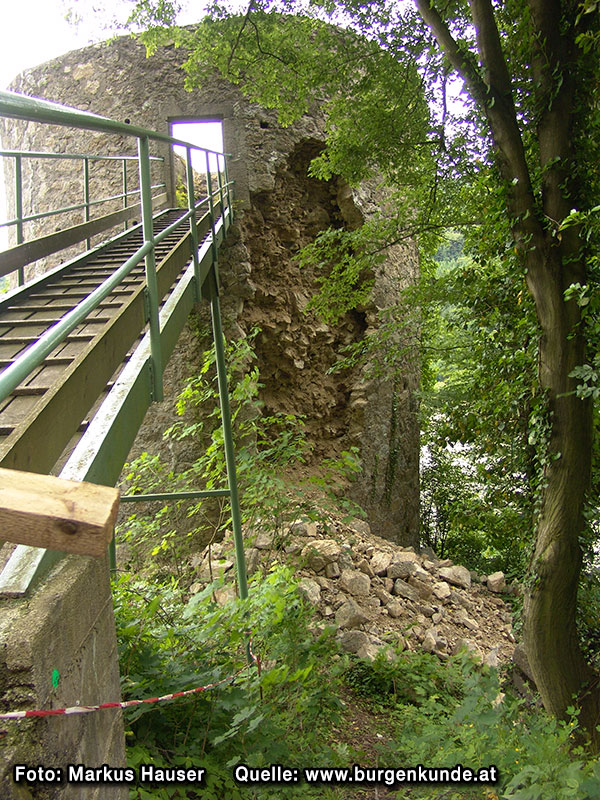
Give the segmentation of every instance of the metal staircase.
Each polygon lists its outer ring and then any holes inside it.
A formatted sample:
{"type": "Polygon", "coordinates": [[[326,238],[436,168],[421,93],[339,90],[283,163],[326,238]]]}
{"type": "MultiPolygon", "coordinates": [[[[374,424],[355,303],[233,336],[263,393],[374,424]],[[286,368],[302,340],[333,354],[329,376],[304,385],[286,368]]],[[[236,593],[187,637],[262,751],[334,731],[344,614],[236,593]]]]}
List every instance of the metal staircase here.
{"type": "MultiPolygon", "coordinates": [[[[137,140],[138,156],[0,151],[13,164],[15,215],[1,226],[16,228],[16,244],[0,254],[0,275],[17,274],[19,286],[0,297],[0,466],[114,486],[149,404],[162,398],[162,373],[193,305],[203,298],[210,302],[219,381],[228,474],[228,488],[196,495],[230,495],[238,561],[238,579],[241,597],[247,593],[219,302],[217,251],[232,221],[231,189],[225,157],[158,133],[13,93],[0,92],[0,113],[2,117],[114,134],[137,140]],[[74,165],[83,164],[83,202],[41,214],[23,214],[23,164],[28,159],[70,158],[74,165]],[[164,161],[150,154],[151,143],[185,146],[188,209],[164,209],[166,194],[152,194],[166,184],[151,184],[152,162],[164,161]],[[92,201],[89,190],[89,163],[101,158],[123,161],[123,192],[92,201]],[[25,284],[24,271],[26,265],[96,236],[108,230],[110,238],[25,284]],[[83,210],[84,222],[25,241],[24,223],[75,210],[83,210]],[[205,157],[204,196],[197,200],[191,151],[202,151],[205,157]],[[122,208],[91,219],[92,207],[122,201],[122,208]],[[128,189],[127,164],[137,161],[139,189],[128,189]],[[212,173],[208,156],[217,157],[217,171],[212,173]],[[142,221],[128,229],[128,220],[138,217],[142,221]],[[139,194],[139,203],[129,204],[133,194],[139,194]],[[115,226],[124,224],[126,229],[114,234],[115,226]]],[[[60,554],[18,545],[0,576],[0,596],[20,596],[60,554]]]]}

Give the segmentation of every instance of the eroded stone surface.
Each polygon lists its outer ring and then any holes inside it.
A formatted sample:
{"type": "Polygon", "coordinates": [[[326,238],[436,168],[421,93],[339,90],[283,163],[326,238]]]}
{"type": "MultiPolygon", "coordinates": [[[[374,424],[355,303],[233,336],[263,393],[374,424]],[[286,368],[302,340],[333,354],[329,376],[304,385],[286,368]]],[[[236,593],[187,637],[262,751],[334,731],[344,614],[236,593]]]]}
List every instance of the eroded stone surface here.
{"type": "Polygon", "coordinates": [[[471,575],[468,569],[462,566],[452,565],[454,566],[441,567],[439,570],[439,574],[444,580],[453,585],[458,586],[464,589],[469,589],[471,585],[471,575]]]}

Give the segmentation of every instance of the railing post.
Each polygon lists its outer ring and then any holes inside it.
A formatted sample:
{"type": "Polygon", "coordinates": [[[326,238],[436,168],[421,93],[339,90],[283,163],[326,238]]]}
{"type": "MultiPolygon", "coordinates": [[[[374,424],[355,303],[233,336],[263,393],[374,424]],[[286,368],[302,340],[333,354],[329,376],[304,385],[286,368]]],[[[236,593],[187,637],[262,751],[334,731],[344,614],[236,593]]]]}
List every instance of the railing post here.
{"type": "Polygon", "coordinates": [[[190,221],[190,229],[195,278],[195,291],[196,301],[199,302],[201,298],[200,272],[198,256],[198,237],[196,221],[195,204],[195,194],[193,172],[191,154],[191,147],[186,147],[186,172],[187,184],[188,208],[191,212],[190,221]]]}
{"type": "Polygon", "coordinates": [[[216,292],[218,293],[219,278],[218,273],[218,256],[215,226],[215,218],[212,185],[212,179],[210,169],[210,160],[209,153],[205,150],[206,162],[207,188],[209,204],[209,210],[211,226],[211,240],[212,260],[214,268],[216,292]]]}
{"type": "MultiPolygon", "coordinates": [[[[84,181],[84,202],[85,206],[84,211],[84,221],[87,222],[90,220],[90,190],[89,159],[85,157],[83,161],[84,181]]],[[[86,249],[90,250],[90,239],[86,238],[86,249]]]]}
{"type": "Polygon", "coordinates": [[[152,248],[145,257],[146,279],[151,350],[153,401],[161,401],[163,397],[162,362],[161,354],[157,280],[154,241],[150,166],[149,151],[149,138],[146,136],[138,138],[139,171],[140,177],[140,191],[142,206],[143,238],[145,242],[152,244],[152,248]]]}
{"type": "MultiPolygon", "coordinates": [[[[123,208],[128,208],[128,197],[127,195],[128,191],[127,168],[127,159],[123,157],[122,164],[122,176],[123,198],[123,208]]],[[[125,220],[124,225],[124,230],[128,230],[128,222],[129,221],[125,220]]]]}
{"type": "Polygon", "coordinates": [[[221,168],[220,162],[221,158],[220,155],[217,155],[217,175],[219,190],[221,209],[221,213],[224,223],[224,200],[223,179],[220,166],[221,168]]]}
{"type": "MultiPolygon", "coordinates": [[[[18,154],[15,158],[15,191],[16,229],[17,244],[21,244],[24,240],[23,225],[23,203],[22,180],[22,158],[18,154]]],[[[18,268],[18,286],[24,285],[24,267],[18,268]]]]}
{"type": "Polygon", "coordinates": [[[239,595],[241,599],[246,599],[248,595],[246,564],[243,541],[242,526],[236,470],[230,407],[225,359],[224,341],[221,321],[220,304],[218,294],[214,293],[211,302],[211,310],[221,411],[227,474],[230,497],[232,524],[234,538],[239,595]]]}
{"type": "Polygon", "coordinates": [[[117,563],[116,542],[116,538],[114,534],[108,547],[109,565],[112,579],[117,579],[117,563]]]}
{"type": "Polygon", "coordinates": [[[233,214],[231,197],[229,176],[228,171],[227,159],[225,156],[224,161],[224,170],[226,187],[227,197],[227,205],[229,213],[229,224],[231,224],[233,218],[233,214]]]}

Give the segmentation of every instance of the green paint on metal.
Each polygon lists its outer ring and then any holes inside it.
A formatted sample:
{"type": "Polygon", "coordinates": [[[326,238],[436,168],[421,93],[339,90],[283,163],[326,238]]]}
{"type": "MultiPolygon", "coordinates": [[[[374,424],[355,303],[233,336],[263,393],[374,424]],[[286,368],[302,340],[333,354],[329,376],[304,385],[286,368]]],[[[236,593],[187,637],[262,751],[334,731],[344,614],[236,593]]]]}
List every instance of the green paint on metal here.
{"type": "Polygon", "coordinates": [[[206,154],[206,166],[207,188],[209,203],[209,208],[210,222],[212,234],[212,243],[213,265],[215,273],[215,282],[218,287],[218,272],[217,261],[218,257],[215,230],[215,211],[212,186],[212,178],[210,170],[210,161],[208,151],[206,154]]]}
{"type": "Polygon", "coordinates": [[[0,399],[5,399],[16,386],[72,331],[129,273],[152,248],[152,243],[147,242],[102,284],[50,329],[34,344],[30,346],[20,358],[4,370],[0,376],[0,399]]]}
{"type": "Polygon", "coordinates": [[[191,153],[191,148],[186,148],[186,174],[187,184],[188,206],[191,213],[190,220],[190,224],[191,238],[192,242],[191,246],[194,265],[195,279],[195,294],[197,303],[201,300],[201,289],[200,272],[198,256],[198,235],[196,221],[195,191],[193,173],[191,153]]]}
{"type": "MultiPolygon", "coordinates": [[[[17,237],[17,244],[21,244],[23,241],[23,207],[22,184],[22,159],[18,155],[15,159],[15,201],[17,225],[16,231],[17,237]]],[[[24,267],[18,268],[18,285],[21,286],[25,284],[24,273],[24,267]]]]}
{"type": "MultiPolygon", "coordinates": [[[[202,151],[206,150],[188,142],[148,129],[126,123],[120,122],[88,112],[78,110],[49,101],[34,98],[7,91],[0,91],[0,116],[28,121],[33,120],[67,127],[111,133],[116,133],[129,137],[141,138],[146,137],[151,140],[189,147],[202,151]]],[[[208,152],[218,155],[217,150],[208,152]]]]}
{"type": "Polygon", "coordinates": [[[117,571],[117,564],[116,543],[116,539],[114,534],[112,538],[108,548],[109,558],[109,565],[112,577],[116,579],[117,571]]]}
{"type": "MultiPolygon", "coordinates": [[[[124,497],[124,501],[135,501],[230,496],[239,592],[246,599],[248,592],[233,438],[218,287],[218,247],[232,221],[231,185],[223,155],[159,133],[40,100],[0,90],[0,116],[123,135],[137,138],[143,239],[145,243],[107,280],[53,326],[0,376],[0,399],[6,397],[129,273],[144,258],[149,311],[149,332],[125,369],[113,388],[106,401],[111,411],[100,411],[61,473],[65,477],[111,485],[115,483],[151,399],[162,400],[162,370],[193,304],[205,282],[207,287],[204,295],[210,299],[222,416],[228,488],[124,497]],[[152,190],[165,184],[151,184],[149,144],[151,140],[181,145],[187,149],[188,212],[155,237],[153,231],[152,190]],[[191,231],[169,255],[169,269],[160,269],[157,277],[155,245],[188,219],[191,231]],[[195,203],[190,149],[206,152],[208,198],[195,203]],[[180,268],[184,244],[193,257],[193,267],[188,267],[159,314],[159,284],[167,278],[170,269],[180,268]],[[218,188],[213,193],[209,154],[216,155],[218,188]],[[209,211],[198,220],[197,211],[206,203],[209,211]],[[199,238],[210,235],[199,249],[199,238]]],[[[90,208],[96,204],[120,198],[127,209],[127,197],[138,193],[127,189],[127,161],[136,157],[33,153],[0,150],[0,155],[15,158],[16,219],[0,223],[1,227],[16,225],[18,243],[23,244],[23,222],[83,208],[86,221],[90,219],[90,208]],[[46,158],[70,158],[83,160],[84,180],[83,204],[23,217],[21,161],[24,156],[46,158]],[[92,201],[90,195],[90,161],[105,158],[122,161],[123,192],[111,198],[92,201]]],[[[58,554],[47,551],[28,572],[38,574],[43,564],[53,563],[58,554]]],[[[114,538],[110,548],[111,569],[117,568],[114,538]]],[[[24,297],[44,281],[35,281],[23,290],[24,297]]],[[[56,688],[60,677],[55,669],[51,678],[56,688]]],[[[67,269],[66,265],[44,277],[47,281],[56,273],[67,269]]]]}
{"type": "MultiPolygon", "coordinates": [[[[84,191],[84,221],[89,223],[90,217],[90,183],[89,160],[88,158],[84,158],[83,163],[84,191]]],[[[89,237],[86,241],[86,251],[90,248],[91,243],[89,237]]]]}
{"type": "Polygon", "coordinates": [[[145,136],[138,140],[140,188],[142,202],[142,217],[144,242],[151,245],[145,257],[146,279],[149,303],[149,323],[151,343],[153,379],[153,400],[159,402],[163,399],[162,362],[160,343],[159,306],[154,245],[150,167],[149,156],[149,138],[145,136]]]}
{"type": "MultiPolygon", "coordinates": [[[[122,165],[122,186],[123,204],[123,208],[127,208],[128,204],[128,187],[127,164],[127,160],[123,158],[122,165]]],[[[128,226],[128,222],[127,218],[124,222],[124,231],[127,231],[128,226]]]]}
{"type": "Polygon", "coordinates": [[[199,490],[146,494],[121,496],[120,502],[149,502],[167,500],[206,498],[230,496],[230,489],[221,489],[219,490],[199,490]]]}
{"type": "Polygon", "coordinates": [[[231,187],[231,183],[229,179],[227,160],[225,158],[224,169],[224,173],[226,185],[227,193],[227,203],[229,214],[229,224],[230,226],[233,216],[231,193],[230,189],[231,187]]]}
{"type": "Polygon", "coordinates": [[[211,311],[221,409],[227,472],[231,502],[232,524],[234,538],[239,595],[242,600],[248,597],[247,577],[242,528],[234,449],[226,371],[224,340],[222,328],[219,297],[215,295],[211,301],[211,311]]]}

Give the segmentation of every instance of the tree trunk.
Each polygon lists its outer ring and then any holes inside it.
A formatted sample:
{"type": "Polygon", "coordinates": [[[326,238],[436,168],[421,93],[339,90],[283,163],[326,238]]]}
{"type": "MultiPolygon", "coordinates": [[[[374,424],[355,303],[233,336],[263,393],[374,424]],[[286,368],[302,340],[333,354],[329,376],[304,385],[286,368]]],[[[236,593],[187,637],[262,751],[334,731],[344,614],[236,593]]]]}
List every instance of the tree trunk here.
{"type": "Polygon", "coordinates": [[[544,472],[536,541],[525,598],[524,613],[524,637],[526,650],[535,681],[546,709],[558,718],[566,719],[568,706],[578,705],[581,709],[580,721],[597,749],[599,742],[596,727],[600,722],[600,698],[597,676],[587,664],[579,647],[576,624],[577,591],[582,559],[579,538],[585,526],[583,510],[590,482],[593,427],[591,402],[575,396],[576,381],[568,375],[585,357],[585,340],[579,323],[579,309],[574,301],[564,302],[565,279],[563,262],[568,260],[565,253],[554,256],[546,251],[546,261],[527,272],[532,294],[540,296],[535,275],[544,275],[544,317],[538,312],[541,328],[539,383],[547,395],[551,429],[547,460],[544,472]],[[554,298],[547,290],[554,285],[554,298]]]}
{"type": "Polygon", "coordinates": [[[572,133],[577,96],[575,25],[564,30],[556,22],[574,17],[559,0],[528,0],[534,31],[530,58],[535,81],[532,89],[538,109],[535,130],[537,160],[528,162],[514,102],[513,88],[492,0],[468,0],[477,39],[478,63],[454,39],[447,23],[430,0],[414,1],[452,66],[459,72],[486,117],[494,144],[496,162],[504,185],[514,240],[526,272],[527,283],[534,300],[541,331],[539,383],[548,400],[550,436],[535,547],[525,599],[525,645],[533,674],[546,709],[563,720],[571,704],[581,706],[581,721],[597,749],[600,741],[595,727],[600,723],[600,694],[597,676],[585,661],[578,644],[576,625],[577,590],[582,558],[579,538],[584,528],[584,505],[590,482],[592,442],[592,404],[575,396],[576,382],[568,376],[575,367],[585,363],[585,335],[582,329],[580,310],[575,300],[565,301],[564,292],[573,282],[586,283],[585,252],[576,227],[554,237],[551,225],[558,225],[568,214],[575,197],[580,197],[572,133]]]}

